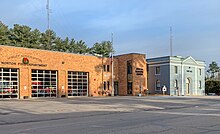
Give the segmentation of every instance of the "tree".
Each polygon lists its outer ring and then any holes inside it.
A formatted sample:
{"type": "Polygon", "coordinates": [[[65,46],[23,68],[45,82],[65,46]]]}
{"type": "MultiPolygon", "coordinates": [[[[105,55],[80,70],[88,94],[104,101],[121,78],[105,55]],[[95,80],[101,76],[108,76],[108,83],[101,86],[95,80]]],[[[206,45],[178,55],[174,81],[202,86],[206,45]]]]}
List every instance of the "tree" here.
{"type": "Polygon", "coordinates": [[[9,37],[13,46],[24,47],[29,47],[31,40],[31,28],[27,26],[23,25],[23,26],[17,24],[16,23],[12,29],[10,29],[10,37],[9,37]]]}
{"type": "Polygon", "coordinates": [[[0,45],[10,45],[9,34],[10,36],[9,31],[9,30],[7,26],[5,25],[0,21],[0,45]]]}
{"type": "Polygon", "coordinates": [[[71,40],[68,47],[68,51],[71,53],[76,53],[75,49],[76,45],[76,41],[73,39],[71,39],[71,40]]]}
{"type": "Polygon", "coordinates": [[[40,39],[41,45],[41,49],[48,50],[52,50],[52,46],[56,44],[53,43],[55,43],[56,37],[56,33],[52,30],[46,30],[45,32],[41,34],[41,41],[40,39]]]}
{"type": "Polygon", "coordinates": [[[89,52],[89,48],[88,47],[85,43],[84,41],[80,40],[81,41],[77,41],[74,47],[74,51],[77,53],[81,54],[85,54],[89,52]]]}
{"type": "Polygon", "coordinates": [[[113,52],[114,51],[112,45],[113,44],[109,41],[104,41],[100,43],[95,43],[91,49],[90,53],[93,54],[99,54],[104,56],[105,57],[109,57],[111,52],[113,52]]]}
{"type": "Polygon", "coordinates": [[[0,45],[10,45],[19,47],[23,47],[39,49],[50,50],[65,52],[75,53],[82,54],[90,53],[93,54],[99,54],[104,56],[105,57],[109,57],[111,52],[113,52],[113,50],[112,45],[110,41],[104,41],[100,43],[95,43],[92,48],[89,48],[84,41],[80,40],[81,41],[76,41],[72,38],[70,41],[68,37],[64,39],[60,38],[62,37],[57,37],[55,32],[52,30],[46,30],[46,31],[42,33],[37,29],[32,30],[29,26],[15,24],[13,28],[7,29],[9,28],[0,21],[0,45]]]}
{"type": "Polygon", "coordinates": [[[54,45],[52,46],[52,50],[63,52],[69,52],[69,39],[67,36],[65,40],[64,40],[59,37],[57,37],[54,42],[54,45]]]}
{"type": "Polygon", "coordinates": [[[220,94],[220,81],[213,80],[209,80],[205,82],[205,92],[208,93],[213,93],[220,94]]]}
{"type": "Polygon", "coordinates": [[[215,78],[215,74],[219,72],[219,69],[218,64],[214,61],[210,64],[209,65],[209,69],[207,71],[210,75],[211,77],[209,78],[213,78],[211,79],[215,78]]]}
{"type": "Polygon", "coordinates": [[[35,30],[31,32],[30,41],[30,46],[28,47],[33,48],[40,49],[41,41],[40,43],[41,37],[41,32],[37,29],[35,29],[35,30]]]}

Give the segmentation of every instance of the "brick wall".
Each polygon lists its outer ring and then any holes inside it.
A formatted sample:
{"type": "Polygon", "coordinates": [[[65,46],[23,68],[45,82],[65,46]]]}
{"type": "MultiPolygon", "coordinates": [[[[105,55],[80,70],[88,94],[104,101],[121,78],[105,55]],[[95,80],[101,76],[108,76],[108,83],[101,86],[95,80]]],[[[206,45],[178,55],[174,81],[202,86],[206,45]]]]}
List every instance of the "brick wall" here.
{"type": "MultiPolygon", "coordinates": [[[[65,95],[67,96],[68,84],[67,79],[68,71],[76,71],[89,72],[89,96],[101,96],[99,95],[107,96],[109,92],[110,94],[112,89],[111,87],[112,83],[111,66],[111,58],[106,58],[84,55],[66,53],[50,51],[23,48],[4,46],[0,46],[0,68],[19,68],[20,74],[20,98],[27,96],[31,97],[31,69],[48,70],[58,70],[58,97],[65,95]],[[100,94],[103,90],[103,86],[102,82],[109,81],[110,83],[110,87],[109,91],[103,91],[104,94],[100,94]],[[110,65],[110,72],[103,72],[103,65],[110,65]],[[30,64],[22,64],[22,58],[28,58],[30,64]]],[[[127,95],[127,60],[133,60],[134,72],[136,67],[143,68],[144,72],[144,76],[136,76],[133,71],[133,91],[134,89],[133,95],[135,95],[138,90],[138,85],[142,85],[143,89],[147,88],[146,87],[146,64],[145,55],[139,54],[125,54],[127,55],[116,56],[114,59],[114,81],[119,81],[119,95],[127,95]]]]}

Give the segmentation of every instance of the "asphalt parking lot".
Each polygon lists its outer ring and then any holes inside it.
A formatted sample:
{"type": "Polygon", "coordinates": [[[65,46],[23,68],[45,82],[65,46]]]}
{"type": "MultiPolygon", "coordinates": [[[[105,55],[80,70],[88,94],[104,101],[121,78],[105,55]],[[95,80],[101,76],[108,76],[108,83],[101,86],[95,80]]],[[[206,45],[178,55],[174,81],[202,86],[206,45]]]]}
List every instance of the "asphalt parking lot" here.
{"type": "Polygon", "coordinates": [[[64,98],[49,98],[41,99],[19,100],[0,100],[0,133],[5,134],[37,134],[41,133],[48,134],[58,134],[62,133],[69,134],[127,134],[140,134],[159,133],[166,134],[170,133],[191,134],[199,133],[212,134],[220,134],[220,97],[216,96],[196,97],[191,97],[157,96],[127,97],[117,96],[119,97],[86,97],[64,98]]]}

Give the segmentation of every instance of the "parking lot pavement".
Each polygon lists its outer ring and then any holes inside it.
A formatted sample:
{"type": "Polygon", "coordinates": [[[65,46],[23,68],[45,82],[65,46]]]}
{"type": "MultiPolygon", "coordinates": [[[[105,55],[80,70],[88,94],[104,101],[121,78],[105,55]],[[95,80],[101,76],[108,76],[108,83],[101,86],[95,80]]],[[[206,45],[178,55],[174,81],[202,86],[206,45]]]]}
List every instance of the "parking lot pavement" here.
{"type": "MultiPolygon", "coordinates": [[[[160,107],[145,104],[141,103],[136,103],[136,98],[118,97],[113,98],[108,97],[110,98],[67,98],[69,99],[64,98],[44,99],[23,100],[13,100],[1,101],[0,104],[0,113],[3,114],[11,113],[16,114],[28,113],[33,114],[45,114],[64,113],[80,112],[105,111],[130,111],[138,109],[149,109],[156,108],[160,109],[160,107]],[[114,99],[117,98],[117,100],[114,99]]],[[[142,101],[144,100],[139,100],[142,101]]]]}
{"type": "Polygon", "coordinates": [[[208,97],[189,97],[157,96],[133,97],[123,97],[117,96],[119,97],[96,97],[90,98],[92,97],[85,97],[79,98],[81,97],[71,98],[50,98],[40,99],[18,100],[6,100],[0,101],[0,114],[22,114],[27,113],[34,114],[47,114],[64,113],[81,112],[104,111],[110,111],[125,112],[141,110],[146,110],[144,111],[155,109],[177,109],[185,107],[194,107],[199,106],[208,105],[213,109],[212,107],[218,107],[220,103],[215,103],[220,101],[220,97],[206,96],[208,97]]]}
{"type": "Polygon", "coordinates": [[[178,97],[172,96],[154,96],[132,97],[123,97],[120,96],[116,97],[93,97],[59,98],[20,100],[4,100],[0,101],[0,127],[1,133],[7,134],[46,133],[51,133],[55,134],[62,133],[80,133],[97,134],[108,133],[131,134],[135,133],[139,134],[148,133],[208,133],[220,133],[220,97],[213,96],[201,97],[194,97],[182,96],[178,97]]]}

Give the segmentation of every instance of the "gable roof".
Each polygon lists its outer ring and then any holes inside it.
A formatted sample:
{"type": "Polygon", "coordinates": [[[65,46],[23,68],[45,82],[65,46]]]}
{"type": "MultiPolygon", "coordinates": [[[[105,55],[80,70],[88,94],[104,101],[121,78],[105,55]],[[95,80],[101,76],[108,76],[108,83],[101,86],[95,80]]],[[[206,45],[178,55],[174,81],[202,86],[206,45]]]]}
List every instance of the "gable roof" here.
{"type": "Polygon", "coordinates": [[[187,57],[182,61],[183,63],[191,59],[196,65],[199,65],[197,61],[190,56],[187,57]]]}

